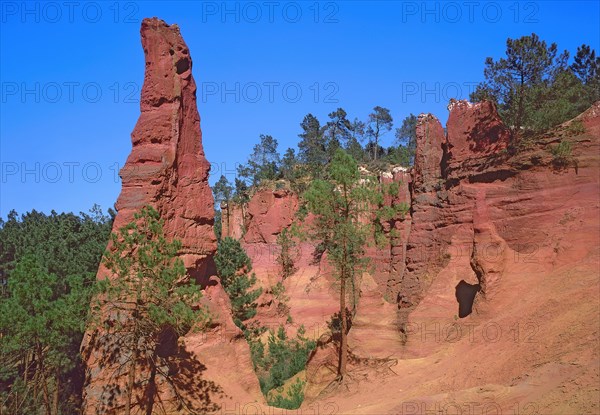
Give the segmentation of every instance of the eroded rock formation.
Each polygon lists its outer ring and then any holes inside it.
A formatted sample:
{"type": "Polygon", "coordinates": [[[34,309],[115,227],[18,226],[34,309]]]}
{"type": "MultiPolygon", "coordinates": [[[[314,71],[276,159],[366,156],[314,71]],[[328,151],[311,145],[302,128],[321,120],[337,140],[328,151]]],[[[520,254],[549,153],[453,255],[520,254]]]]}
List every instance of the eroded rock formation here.
{"type": "MultiPolygon", "coordinates": [[[[452,100],[446,131],[431,113],[418,116],[415,164],[411,172],[399,168],[380,176],[383,183],[400,183],[398,195],[386,197],[386,205],[410,204],[410,211],[383,223],[389,246],[367,250],[373,264],[355,289],[357,302],[349,338],[349,380],[342,389],[328,388],[335,377],[337,354],[334,343],[327,340],[327,321],[339,309],[335,281],[325,256],[314,256],[314,244],[299,241],[295,248],[296,272],[284,281],[287,309],[282,313],[267,292],[282,279],[277,257],[276,236],[294,222],[299,203],[297,195],[284,189],[257,191],[246,206],[223,206],[223,235],[242,239],[264,294],[255,320],[272,329],[284,323],[290,335],[303,323],[309,336],[322,341],[305,370],[307,403],[326,397],[328,409],[338,413],[419,413],[449,402],[460,406],[495,403],[508,412],[521,409],[544,413],[598,413],[598,328],[599,198],[600,102],[573,121],[554,129],[515,153],[509,145],[509,133],[491,102],[473,103],[452,100]],[[557,160],[548,149],[564,140],[572,142],[574,152],[569,160],[557,160]],[[527,407],[527,396],[535,396],[535,406],[527,407]],[[565,390],[571,398],[563,403],[565,390]]],[[[214,323],[207,332],[186,335],[171,357],[182,364],[175,372],[188,400],[202,413],[222,407],[222,413],[258,413],[264,403],[251,363],[248,345],[231,320],[229,300],[214,275],[213,199],[207,181],[210,166],[204,157],[190,54],[177,29],[157,19],[145,19],[141,31],[146,63],[140,118],[132,134],[133,149],[121,173],[123,181],[114,230],[131,221],[134,212],[150,203],[165,221],[166,236],[182,240],[181,256],[188,270],[204,289],[203,305],[212,313],[214,323]]],[[[83,345],[87,366],[84,413],[123,413],[122,391],[110,387],[124,385],[114,362],[106,362],[104,350],[92,347],[99,332],[88,332],[83,345]]],[[[163,380],[157,382],[158,394],[168,411],[177,412],[174,386],[163,380]]],[[[106,276],[107,270],[100,266],[98,278],[106,276]]]]}
{"type": "MultiPolygon", "coordinates": [[[[215,279],[213,256],[216,250],[216,240],[213,229],[214,217],[214,202],[208,180],[210,166],[205,157],[201,140],[200,119],[196,103],[196,86],[192,73],[192,62],[189,51],[176,25],[170,26],[157,18],[142,21],[141,36],[146,62],[140,109],[141,113],[132,135],[132,150],[121,173],[122,191],[116,204],[118,213],[113,227],[115,231],[133,219],[133,214],[146,205],[154,206],[165,223],[164,229],[166,237],[179,239],[183,244],[179,254],[190,275],[204,288],[203,304],[211,313],[213,324],[208,332],[189,334],[171,353],[169,371],[173,372],[173,382],[162,379],[157,381],[158,395],[166,410],[175,410],[180,403],[179,395],[200,412],[211,412],[224,404],[233,407],[262,401],[257,379],[253,371],[248,345],[231,319],[229,299],[215,279]]],[[[86,384],[84,390],[84,414],[124,413],[123,398],[124,373],[118,370],[118,364],[125,357],[108,353],[110,338],[104,339],[104,344],[98,341],[102,332],[88,332],[84,340],[83,350],[87,360],[86,384]]],[[[140,389],[135,392],[133,413],[140,413],[148,401],[140,397],[145,383],[141,380],[140,389]]],[[[100,265],[97,278],[105,278],[109,272],[100,265]]],[[[145,379],[144,369],[140,367],[139,380],[145,379]]]]}
{"type": "MultiPolygon", "coordinates": [[[[599,374],[588,362],[598,362],[598,351],[592,347],[597,336],[598,290],[597,267],[599,257],[599,178],[600,102],[572,121],[533,139],[518,150],[510,147],[508,130],[502,123],[492,102],[452,101],[446,131],[434,115],[424,114],[418,117],[416,161],[411,172],[396,171],[382,175],[381,181],[403,183],[399,196],[385,203],[410,202],[410,214],[384,224],[385,231],[400,230],[387,248],[368,250],[375,266],[361,278],[357,308],[349,335],[351,380],[340,389],[332,388],[337,358],[336,347],[323,336],[321,345],[311,357],[306,372],[306,405],[327,401],[344,413],[417,413],[457,401],[460,408],[492,402],[506,412],[516,407],[540,408],[540,414],[577,407],[582,412],[596,412],[599,392],[593,385],[599,374]],[[562,141],[570,141],[574,150],[568,160],[557,160],[550,150],[562,141]],[[560,391],[570,391],[572,399],[562,404],[560,391]],[[529,395],[538,397],[533,404],[529,395]]],[[[317,336],[327,332],[326,326],[319,322],[338,309],[334,283],[323,261],[311,262],[311,244],[299,248],[299,270],[284,282],[291,298],[289,305],[295,324],[306,323],[317,336]]],[[[277,248],[265,242],[265,236],[253,237],[245,243],[264,288],[278,281],[281,273],[275,261],[277,248]]],[[[268,213],[270,236],[289,224],[287,210],[283,218],[274,212],[268,213]]],[[[284,320],[259,312],[258,320],[284,325],[284,320]]],[[[253,235],[260,235],[261,225],[248,215],[253,235]]],[[[265,197],[262,193],[253,203],[258,206],[265,197]]]]}
{"type": "MultiPolygon", "coordinates": [[[[398,359],[388,379],[373,360],[373,369],[366,371],[355,365],[355,376],[360,377],[360,387],[350,385],[319,397],[335,404],[341,413],[423,413],[431,411],[483,411],[490,402],[498,413],[528,407],[538,413],[598,413],[598,315],[600,311],[598,269],[600,253],[600,102],[573,120],[542,135],[530,138],[517,149],[509,147],[507,129],[501,122],[492,103],[452,102],[445,135],[433,116],[420,115],[412,190],[412,222],[406,256],[406,269],[393,289],[398,293],[399,321],[406,343],[395,350],[382,328],[379,342],[374,341],[374,331],[350,333],[350,350],[359,349],[366,341],[385,345],[389,355],[398,359]],[[564,141],[571,143],[572,153],[562,159],[549,150],[564,141]]],[[[385,307],[360,309],[358,315],[377,311],[387,315],[385,307]]]]}

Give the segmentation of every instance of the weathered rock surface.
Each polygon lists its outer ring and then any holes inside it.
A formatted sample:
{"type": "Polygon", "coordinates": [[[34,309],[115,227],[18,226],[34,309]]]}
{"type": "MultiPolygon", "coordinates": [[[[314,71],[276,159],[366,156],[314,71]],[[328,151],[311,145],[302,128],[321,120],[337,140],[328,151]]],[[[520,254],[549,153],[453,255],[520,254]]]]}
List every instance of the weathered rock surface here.
{"type": "MultiPolygon", "coordinates": [[[[412,223],[406,256],[406,269],[397,286],[405,346],[396,348],[384,328],[373,324],[371,332],[351,329],[350,335],[359,350],[363,343],[376,352],[380,343],[398,362],[383,379],[374,359],[372,371],[353,373],[360,382],[360,394],[349,386],[328,391],[318,402],[331,402],[339,413],[367,414],[449,412],[473,413],[527,411],[543,414],[568,413],[597,413],[600,409],[598,327],[600,281],[598,277],[600,257],[600,102],[578,117],[532,141],[515,156],[507,150],[506,128],[502,126],[492,104],[457,102],[451,105],[446,138],[440,133],[432,149],[424,128],[418,129],[417,154],[432,154],[434,161],[416,157],[412,191],[412,223]],[[574,150],[568,163],[557,163],[549,150],[563,140],[571,142],[574,150]],[[585,131],[581,132],[576,123],[581,122],[585,131]]],[[[358,321],[365,319],[376,309],[386,316],[386,308],[372,305],[358,312],[358,321]]]]}
{"type": "MultiPolygon", "coordinates": [[[[306,367],[306,400],[303,409],[349,414],[418,413],[600,413],[598,327],[600,280],[600,102],[578,117],[529,143],[527,148],[514,155],[509,147],[509,133],[491,102],[473,103],[452,100],[446,130],[431,113],[418,116],[415,165],[411,173],[401,169],[382,175],[382,183],[400,183],[398,195],[386,199],[385,204],[410,203],[410,211],[383,224],[390,245],[383,249],[369,248],[373,265],[356,286],[357,304],[349,337],[349,375],[339,388],[334,385],[337,349],[328,339],[327,321],[338,309],[337,285],[325,257],[315,258],[313,244],[300,243],[295,247],[297,271],[283,282],[287,298],[283,312],[268,290],[283,278],[277,260],[277,235],[293,223],[299,197],[286,190],[259,190],[246,206],[226,206],[222,234],[240,239],[252,260],[261,287],[265,290],[256,319],[267,328],[285,324],[290,335],[303,323],[309,336],[322,341],[306,367]],[[573,144],[572,158],[558,162],[548,150],[565,139],[573,144]],[[585,131],[572,127],[580,122],[585,131]]],[[[165,221],[166,234],[183,242],[180,254],[191,276],[204,287],[203,305],[212,313],[214,324],[207,332],[186,335],[172,358],[186,398],[203,413],[221,408],[221,413],[261,413],[264,402],[252,366],[248,345],[231,320],[229,300],[214,275],[213,199],[207,182],[209,165],[204,156],[189,52],[177,29],[157,19],[145,19],[141,29],[146,65],[140,118],[132,134],[132,151],[121,173],[123,181],[114,230],[132,220],[134,211],[150,203],[165,221]]],[[[84,414],[123,413],[121,392],[110,397],[110,385],[124,386],[123,375],[115,375],[115,363],[106,364],[102,350],[90,347],[100,333],[88,332],[83,345],[88,370],[84,394],[84,414]]],[[[158,380],[158,395],[169,413],[176,413],[173,384],[158,380]]],[[[107,270],[100,266],[98,278],[106,276],[107,270]]]]}
{"type": "Polygon", "coordinates": [[[510,139],[509,129],[504,125],[497,112],[495,104],[490,101],[475,103],[462,100],[460,101],[452,101],[448,107],[450,111],[447,124],[447,142],[445,146],[445,161],[442,170],[445,179],[450,183],[468,177],[470,181],[492,181],[510,173],[500,167],[505,158],[510,139]]]}
{"type": "Polygon", "coordinates": [[[443,238],[439,235],[446,223],[446,216],[442,213],[447,203],[447,195],[442,176],[443,150],[446,140],[442,126],[438,119],[430,114],[423,114],[418,117],[417,126],[415,162],[413,172],[411,203],[412,219],[410,233],[406,247],[406,266],[404,272],[394,277],[402,282],[394,287],[393,292],[400,307],[410,306],[418,301],[422,285],[431,278],[431,270],[438,268],[443,264],[444,258],[440,255],[443,238]]]}
{"type": "Polygon", "coordinates": [[[244,236],[246,219],[245,218],[245,206],[233,203],[224,203],[221,205],[222,219],[222,237],[230,237],[239,240],[244,236]]]}
{"type": "Polygon", "coordinates": [[[254,195],[248,204],[247,209],[247,231],[243,238],[245,243],[263,243],[272,244],[276,242],[277,235],[284,229],[291,225],[298,208],[298,198],[296,194],[287,190],[261,190],[254,195]]]}
{"type": "MultiPolygon", "coordinates": [[[[206,288],[203,302],[213,317],[214,324],[209,332],[189,334],[172,357],[178,368],[173,383],[158,380],[158,394],[167,411],[176,409],[175,393],[179,393],[201,412],[209,412],[217,409],[223,404],[230,406],[243,405],[263,400],[252,366],[248,346],[231,319],[229,301],[220,284],[211,277],[214,273],[213,255],[216,250],[216,240],[213,229],[214,217],[214,202],[208,180],[210,166],[205,157],[201,140],[200,119],[196,103],[196,85],[192,76],[192,63],[189,51],[176,25],[170,26],[157,18],[142,21],[141,36],[146,62],[144,83],[141,99],[141,114],[132,134],[132,150],[121,173],[122,190],[116,205],[118,213],[112,230],[116,230],[132,220],[134,213],[147,204],[153,206],[164,220],[165,236],[181,240],[182,247],[179,253],[190,275],[206,288]],[[179,384],[178,391],[171,386],[179,384]]],[[[84,340],[83,349],[87,359],[87,376],[84,391],[84,414],[123,413],[124,395],[114,387],[124,385],[124,374],[117,371],[117,366],[106,352],[107,345],[96,342],[101,333],[89,332],[84,340]]],[[[97,278],[105,278],[109,272],[101,265],[97,278]]],[[[141,411],[140,402],[136,399],[133,414],[141,411]]]]}

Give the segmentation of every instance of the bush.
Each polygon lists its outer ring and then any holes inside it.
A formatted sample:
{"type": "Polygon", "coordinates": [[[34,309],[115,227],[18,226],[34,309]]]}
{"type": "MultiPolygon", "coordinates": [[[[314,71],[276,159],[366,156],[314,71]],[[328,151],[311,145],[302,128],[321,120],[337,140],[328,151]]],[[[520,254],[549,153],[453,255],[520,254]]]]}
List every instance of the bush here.
{"type": "Polygon", "coordinates": [[[268,405],[273,406],[280,408],[293,410],[294,409],[298,409],[301,405],[304,399],[304,387],[307,382],[297,379],[290,387],[287,393],[287,398],[282,395],[283,390],[278,389],[279,394],[273,394],[271,398],[268,399],[268,405]]]}
{"type": "Polygon", "coordinates": [[[567,141],[562,141],[557,145],[551,148],[550,150],[553,156],[553,163],[556,168],[564,168],[568,166],[571,162],[572,158],[572,146],[571,142],[567,141]]]}
{"type": "Polygon", "coordinates": [[[308,339],[304,337],[305,331],[303,326],[299,329],[298,334],[295,339],[289,339],[286,334],[283,326],[280,326],[277,333],[271,331],[269,336],[267,350],[265,350],[264,344],[258,340],[251,343],[251,351],[254,367],[258,375],[262,392],[266,396],[268,392],[283,385],[285,381],[305,369],[309,354],[316,346],[316,342],[308,339]]]}
{"type": "Polygon", "coordinates": [[[253,317],[256,313],[257,304],[255,302],[262,292],[261,288],[250,290],[256,284],[256,277],[254,273],[250,273],[252,269],[252,265],[250,259],[241,246],[240,242],[230,237],[227,237],[220,241],[215,259],[218,274],[224,289],[230,298],[232,306],[232,313],[235,324],[243,330],[246,330],[245,321],[253,317]]]}
{"type": "Polygon", "coordinates": [[[569,125],[567,128],[568,133],[573,136],[582,134],[585,132],[585,128],[581,120],[573,120],[569,125]]]}
{"type": "Polygon", "coordinates": [[[295,266],[294,259],[292,252],[296,246],[296,243],[293,238],[289,229],[283,229],[281,233],[277,237],[277,243],[280,247],[280,251],[277,258],[277,263],[281,266],[281,270],[283,279],[287,278],[297,271],[297,267],[295,266]]]}
{"type": "Polygon", "coordinates": [[[285,287],[282,282],[278,282],[273,286],[271,287],[271,291],[275,300],[276,300],[277,304],[278,315],[283,316],[287,315],[289,320],[291,317],[289,314],[290,309],[287,303],[289,301],[289,297],[285,295],[285,287]]]}

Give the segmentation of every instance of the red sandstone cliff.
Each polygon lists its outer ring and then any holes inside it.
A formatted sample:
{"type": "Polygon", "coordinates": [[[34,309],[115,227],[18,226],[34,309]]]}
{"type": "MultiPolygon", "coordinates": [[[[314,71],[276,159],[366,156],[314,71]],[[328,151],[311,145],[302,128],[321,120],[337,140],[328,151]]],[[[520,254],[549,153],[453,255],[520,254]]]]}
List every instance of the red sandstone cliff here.
{"type": "MultiPolygon", "coordinates": [[[[373,314],[380,316],[379,330],[350,331],[350,350],[360,350],[366,342],[373,350],[382,345],[393,362],[370,359],[370,365],[354,361],[354,381],[342,388],[331,388],[320,395],[319,401],[333,403],[339,412],[357,414],[446,412],[451,413],[530,412],[544,414],[569,413],[598,413],[600,407],[598,332],[600,241],[600,102],[575,119],[544,134],[528,139],[515,149],[509,147],[508,134],[492,103],[452,102],[445,136],[439,122],[431,115],[419,116],[416,157],[412,184],[412,224],[407,244],[405,271],[396,277],[392,286],[399,301],[398,325],[402,328],[404,344],[395,348],[384,320],[390,319],[385,305],[368,304],[357,316],[373,314]],[[568,160],[557,160],[549,150],[563,140],[572,143],[573,151],[568,160]]],[[[327,358],[313,364],[325,366],[327,358]]]]}
{"type": "MultiPolygon", "coordinates": [[[[205,157],[201,140],[200,119],[196,103],[196,85],[192,76],[192,63],[189,51],[176,25],[170,26],[157,18],[142,21],[141,36],[146,62],[140,109],[141,113],[132,135],[132,150],[121,173],[122,190],[116,205],[118,212],[112,230],[116,230],[133,219],[133,214],[145,205],[152,205],[165,221],[165,235],[170,238],[178,238],[182,243],[180,254],[191,278],[195,278],[204,288],[204,302],[212,316],[214,322],[209,332],[186,335],[178,350],[172,351],[172,360],[177,362],[173,384],[162,379],[157,381],[161,403],[167,411],[176,409],[175,394],[179,394],[201,412],[209,412],[222,406],[233,407],[262,402],[262,396],[251,363],[248,345],[231,319],[229,300],[219,284],[212,277],[214,273],[213,256],[216,250],[216,240],[213,230],[214,212],[212,192],[208,184],[209,164],[205,157]],[[173,387],[174,383],[180,385],[176,391],[173,387]]],[[[110,345],[97,343],[100,332],[88,332],[84,340],[83,349],[87,365],[83,414],[123,413],[123,391],[114,387],[126,384],[115,363],[106,352],[110,345]]],[[[141,413],[141,406],[136,397],[132,413],[141,413]]],[[[102,265],[98,272],[98,278],[106,277],[107,271],[102,265]]]]}
{"type": "MultiPolygon", "coordinates": [[[[335,347],[326,343],[313,354],[307,368],[306,404],[326,402],[342,413],[423,413],[433,410],[472,410],[531,411],[542,413],[595,413],[599,409],[597,328],[599,280],[600,182],[599,178],[600,102],[576,119],[540,136],[530,138],[516,149],[509,146],[509,135],[491,102],[452,101],[446,131],[432,114],[422,114],[418,120],[415,165],[411,174],[400,171],[382,176],[382,181],[402,181],[400,197],[386,203],[410,202],[410,214],[383,225],[400,231],[387,249],[368,252],[376,266],[362,278],[357,310],[349,336],[351,381],[341,389],[331,388],[337,357],[335,347]],[[558,163],[549,149],[564,140],[573,143],[573,157],[566,163],[558,163]]],[[[323,321],[338,309],[332,280],[323,262],[310,262],[311,245],[299,247],[299,271],[285,281],[294,324],[307,324],[316,337],[326,331],[323,321]]],[[[266,208],[246,217],[250,236],[241,238],[255,264],[256,273],[265,288],[281,279],[272,237],[290,223],[290,211],[282,212],[266,208]]],[[[259,206],[271,198],[270,191],[262,191],[249,203],[259,206]]],[[[259,310],[258,319],[276,324],[285,322],[259,310]]]]}
{"type": "MultiPolygon", "coordinates": [[[[449,412],[484,413],[499,409],[504,413],[597,413],[600,408],[598,332],[599,299],[600,227],[600,102],[577,118],[512,150],[509,145],[509,135],[491,102],[452,101],[446,131],[431,113],[418,118],[416,163],[411,173],[398,169],[381,175],[382,183],[401,182],[399,195],[385,199],[387,204],[410,203],[410,213],[382,224],[390,242],[384,249],[368,249],[374,266],[361,278],[353,324],[349,334],[350,374],[343,388],[331,388],[337,356],[334,345],[325,342],[312,356],[306,371],[306,407],[322,403],[327,410],[356,414],[449,412]],[[558,164],[548,149],[565,139],[573,144],[572,159],[558,164]],[[580,122],[584,130],[572,126],[580,122]]],[[[213,315],[214,324],[208,332],[186,336],[172,357],[183,363],[177,376],[187,398],[204,413],[222,407],[222,412],[253,413],[264,403],[251,364],[248,346],[231,319],[229,300],[213,275],[216,243],[213,231],[213,200],[207,182],[209,165],[204,156],[189,52],[177,29],[157,19],[145,19],[141,31],[146,63],[140,118],[132,134],[132,151],[122,172],[123,189],[118,201],[115,230],[131,220],[134,212],[148,203],[156,208],[165,222],[166,234],[183,242],[180,254],[191,276],[204,286],[204,303],[213,315]]],[[[299,198],[286,190],[260,190],[245,207],[230,205],[223,224],[224,235],[241,238],[254,266],[260,284],[266,291],[281,279],[275,242],[278,234],[293,223],[299,198]]],[[[314,261],[312,244],[299,243],[296,249],[297,271],[284,281],[292,323],[286,324],[291,332],[304,323],[308,335],[317,338],[326,332],[326,322],[338,307],[335,283],[325,259],[314,261]]],[[[107,386],[122,383],[113,364],[103,364],[103,350],[90,347],[98,333],[88,333],[83,343],[87,366],[84,413],[122,413],[122,396],[107,386]]],[[[256,318],[265,326],[287,323],[266,293],[256,318]]],[[[158,381],[159,395],[169,411],[175,412],[173,388],[165,382],[158,381]]],[[[107,275],[101,266],[97,276],[107,275]]]]}

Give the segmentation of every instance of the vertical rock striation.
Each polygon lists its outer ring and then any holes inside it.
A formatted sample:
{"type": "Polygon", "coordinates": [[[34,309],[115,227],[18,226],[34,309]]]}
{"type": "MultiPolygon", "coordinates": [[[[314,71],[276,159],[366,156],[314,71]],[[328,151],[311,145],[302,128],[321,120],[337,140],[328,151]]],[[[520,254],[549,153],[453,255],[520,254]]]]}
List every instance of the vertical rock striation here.
{"type": "MultiPolygon", "coordinates": [[[[164,221],[165,235],[170,239],[178,239],[183,243],[179,255],[189,273],[204,289],[203,304],[211,314],[213,323],[208,332],[188,334],[171,354],[172,360],[180,363],[169,363],[168,371],[175,381],[157,380],[159,400],[166,410],[177,410],[182,398],[199,412],[212,412],[223,405],[244,405],[263,399],[253,370],[248,346],[231,319],[229,301],[218,281],[213,278],[215,268],[213,258],[216,248],[216,240],[213,229],[214,217],[214,202],[208,180],[210,166],[204,155],[199,115],[196,103],[196,86],[192,73],[192,63],[189,50],[176,25],[170,26],[156,18],[142,20],[141,36],[145,57],[145,76],[140,105],[141,114],[132,133],[132,150],[122,171],[122,190],[116,205],[118,213],[113,226],[114,231],[131,221],[135,212],[146,205],[154,206],[164,221]]],[[[86,333],[82,346],[87,366],[84,394],[83,414],[124,413],[123,375],[118,369],[118,363],[124,361],[122,356],[109,360],[110,338],[105,338],[102,344],[97,340],[103,337],[97,330],[86,333]]],[[[133,413],[141,413],[147,403],[141,392],[135,394],[133,413]]],[[[98,279],[109,276],[107,270],[101,265],[98,271],[98,279]]],[[[144,379],[143,367],[138,378],[144,379]]]]}
{"type": "Polygon", "coordinates": [[[444,219],[441,212],[446,198],[442,175],[443,147],[446,142],[444,131],[438,119],[430,114],[421,114],[417,119],[415,160],[413,172],[411,206],[412,216],[411,229],[406,248],[406,267],[400,278],[401,280],[394,293],[400,307],[408,307],[416,303],[420,294],[423,280],[428,280],[434,270],[440,267],[442,260],[439,256],[441,241],[437,231],[444,219]]]}

